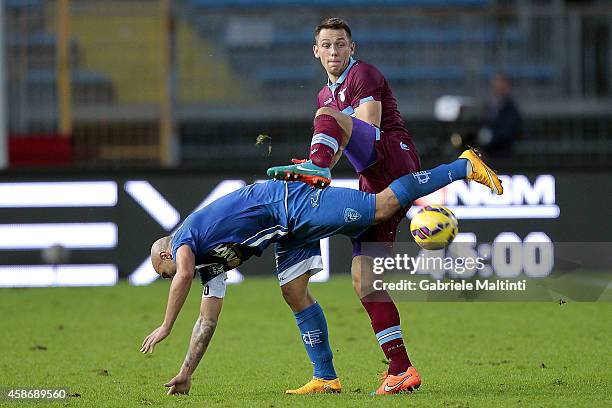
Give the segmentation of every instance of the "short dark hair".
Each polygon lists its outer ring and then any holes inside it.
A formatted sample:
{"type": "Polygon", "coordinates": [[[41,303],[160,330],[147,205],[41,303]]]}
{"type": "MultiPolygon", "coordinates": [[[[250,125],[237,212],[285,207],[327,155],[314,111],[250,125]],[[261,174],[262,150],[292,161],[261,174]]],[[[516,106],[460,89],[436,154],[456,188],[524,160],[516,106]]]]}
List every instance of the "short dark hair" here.
{"type": "Polygon", "coordinates": [[[316,41],[319,34],[323,29],[327,29],[338,30],[342,29],[347,33],[349,41],[352,39],[352,35],[351,30],[348,24],[343,20],[339,18],[333,17],[323,19],[315,29],[314,33],[315,41],[316,41]]]}

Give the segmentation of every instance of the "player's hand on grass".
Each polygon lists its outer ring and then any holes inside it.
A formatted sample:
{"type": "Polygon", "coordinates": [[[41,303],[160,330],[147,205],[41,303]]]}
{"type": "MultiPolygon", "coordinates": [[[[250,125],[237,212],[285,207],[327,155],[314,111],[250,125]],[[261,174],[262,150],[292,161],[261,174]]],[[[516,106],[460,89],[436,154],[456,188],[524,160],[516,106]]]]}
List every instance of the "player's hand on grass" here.
{"type": "Polygon", "coordinates": [[[152,353],[154,348],[155,344],[160,342],[167,337],[170,333],[170,329],[162,325],[151,332],[144,340],[141,347],[140,351],[143,353],[152,353]]]}
{"type": "Polygon", "coordinates": [[[188,394],[191,386],[191,376],[187,374],[180,373],[172,379],[167,383],[163,385],[169,388],[167,395],[183,394],[188,394]]]}

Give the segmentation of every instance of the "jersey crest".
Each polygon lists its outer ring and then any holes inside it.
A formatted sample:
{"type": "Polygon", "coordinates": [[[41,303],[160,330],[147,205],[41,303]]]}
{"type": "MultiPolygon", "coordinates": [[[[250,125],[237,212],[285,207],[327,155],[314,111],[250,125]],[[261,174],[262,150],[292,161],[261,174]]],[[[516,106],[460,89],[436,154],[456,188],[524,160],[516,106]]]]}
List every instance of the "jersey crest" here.
{"type": "Polygon", "coordinates": [[[361,218],[361,214],[357,211],[349,207],[348,206],[345,210],[344,215],[344,221],[347,223],[354,222],[360,219],[361,218]]]}

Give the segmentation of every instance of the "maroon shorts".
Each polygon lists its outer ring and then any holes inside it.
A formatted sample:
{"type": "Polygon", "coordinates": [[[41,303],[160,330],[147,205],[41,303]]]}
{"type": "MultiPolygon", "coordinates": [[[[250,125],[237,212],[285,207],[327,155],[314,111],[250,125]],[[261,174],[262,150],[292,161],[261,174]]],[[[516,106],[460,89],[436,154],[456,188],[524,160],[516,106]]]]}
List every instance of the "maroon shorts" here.
{"type": "MultiPolygon", "coordinates": [[[[359,174],[359,189],[366,192],[378,193],[385,189],[394,180],[406,174],[420,170],[420,161],[418,153],[411,138],[408,133],[398,132],[381,132],[381,138],[375,142],[377,157],[375,163],[359,174]]],[[[387,256],[392,249],[396,238],[397,228],[411,206],[407,206],[393,215],[390,219],[371,227],[353,241],[353,256],[361,255],[376,256],[387,256]]]]}

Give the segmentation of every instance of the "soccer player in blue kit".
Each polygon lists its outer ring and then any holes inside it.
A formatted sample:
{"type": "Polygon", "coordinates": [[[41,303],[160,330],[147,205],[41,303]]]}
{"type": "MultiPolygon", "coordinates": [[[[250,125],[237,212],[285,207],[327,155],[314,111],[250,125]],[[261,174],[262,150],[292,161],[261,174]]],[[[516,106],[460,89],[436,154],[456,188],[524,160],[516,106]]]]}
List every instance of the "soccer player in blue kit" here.
{"type": "MultiPolygon", "coordinates": [[[[189,215],[173,235],[158,239],[151,248],[151,258],[154,269],[162,278],[172,279],[163,323],[143,340],[141,353],[153,352],[154,346],[168,336],[188,294],[194,276],[198,274],[204,287],[199,317],[193,330],[188,352],[179,373],[165,385],[169,387],[168,394],[189,393],[192,375],[208,346],[216,327],[225,293],[226,272],[238,266],[254,255],[259,256],[270,244],[275,243],[277,273],[283,296],[293,312],[308,355],[314,367],[313,380],[296,390],[288,390],[287,394],[304,394],[330,392],[340,392],[341,386],[333,365],[333,355],[329,344],[327,324],[321,307],[308,290],[308,278],[322,269],[319,239],[338,234],[356,238],[373,225],[383,222],[409,203],[456,180],[476,180],[501,195],[501,184],[495,173],[469,149],[453,162],[424,172],[406,174],[391,183],[389,187],[377,194],[342,188],[314,189],[303,183],[288,183],[284,181],[269,181],[247,186],[218,199],[209,205],[189,215]]],[[[419,388],[421,380],[415,368],[409,367],[409,373],[394,387],[404,390],[419,388]]]]}

